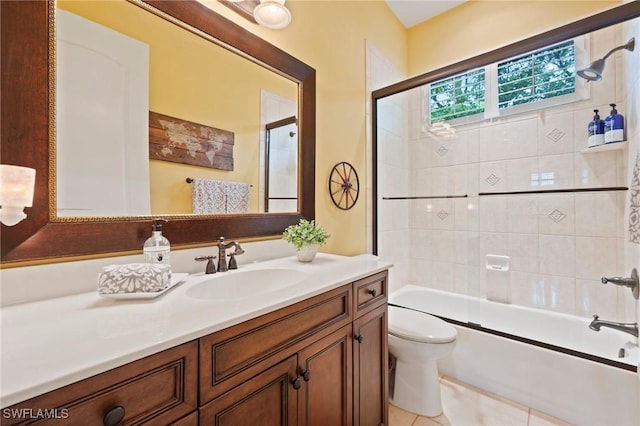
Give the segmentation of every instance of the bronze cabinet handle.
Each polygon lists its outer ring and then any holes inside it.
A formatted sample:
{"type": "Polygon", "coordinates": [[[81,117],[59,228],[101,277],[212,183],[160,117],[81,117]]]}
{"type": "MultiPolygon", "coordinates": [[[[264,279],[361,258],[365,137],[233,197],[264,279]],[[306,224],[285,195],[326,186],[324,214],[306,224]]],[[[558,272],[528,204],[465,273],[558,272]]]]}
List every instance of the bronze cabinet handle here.
{"type": "Polygon", "coordinates": [[[118,405],[108,409],[105,414],[103,418],[103,422],[104,426],[115,426],[123,420],[125,416],[125,407],[118,405]]]}

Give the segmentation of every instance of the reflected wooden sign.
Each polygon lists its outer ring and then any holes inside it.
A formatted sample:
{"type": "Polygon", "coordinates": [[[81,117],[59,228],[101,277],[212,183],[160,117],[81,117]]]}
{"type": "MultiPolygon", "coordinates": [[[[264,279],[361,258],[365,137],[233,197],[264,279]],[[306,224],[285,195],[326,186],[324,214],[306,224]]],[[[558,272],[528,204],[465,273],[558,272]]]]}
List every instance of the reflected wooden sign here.
{"type": "Polygon", "coordinates": [[[234,133],[228,131],[149,111],[149,158],[153,160],[161,160],[211,168],[232,171],[234,166],[233,159],[234,133]]]}

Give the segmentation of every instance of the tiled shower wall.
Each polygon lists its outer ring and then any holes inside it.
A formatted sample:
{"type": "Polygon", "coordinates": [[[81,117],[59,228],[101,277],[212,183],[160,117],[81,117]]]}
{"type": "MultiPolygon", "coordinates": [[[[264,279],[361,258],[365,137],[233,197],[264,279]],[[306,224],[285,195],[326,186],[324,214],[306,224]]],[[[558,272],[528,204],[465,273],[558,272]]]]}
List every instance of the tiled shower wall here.
{"type": "MultiPolygon", "coordinates": [[[[639,256],[628,241],[629,191],[612,191],[549,194],[477,196],[479,193],[555,189],[630,186],[631,155],[638,151],[638,111],[637,86],[638,52],[620,53],[608,59],[603,81],[588,84],[590,99],[554,108],[455,127],[455,134],[437,137],[422,127],[422,88],[381,100],[379,126],[379,253],[394,260],[399,255],[402,268],[408,259],[407,282],[482,298],[507,291],[510,303],[588,317],[597,313],[603,318],[622,321],[634,319],[635,309],[630,291],[599,283],[602,276],[627,276],[639,256]],[[587,147],[586,129],[596,107],[604,118],[609,112],[609,103],[616,103],[627,122],[629,145],[624,149],[601,152],[583,152],[587,147]],[[509,271],[498,273],[485,269],[486,254],[509,256],[509,271]],[[447,196],[464,194],[468,197],[415,200],[381,200],[381,197],[414,196],[447,196]],[[396,238],[406,225],[409,239],[396,238]]],[[[637,22],[596,32],[588,38],[592,58],[602,57],[610,48],[625,43],[632,33],[640,40],[637,22]]]]}

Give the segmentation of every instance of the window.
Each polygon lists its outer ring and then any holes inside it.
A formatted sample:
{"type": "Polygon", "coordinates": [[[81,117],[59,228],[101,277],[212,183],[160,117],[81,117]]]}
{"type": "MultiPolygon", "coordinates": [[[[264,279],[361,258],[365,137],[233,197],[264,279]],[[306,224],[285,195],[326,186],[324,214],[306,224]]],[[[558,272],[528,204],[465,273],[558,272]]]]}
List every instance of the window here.
{"type": "Polygon", "coordinates": [[[425,109],[429,111],[425,120],[429,126],[438,122],[453,120],[457,122],[466,122],[537,109],[548,106],[571,102],[578,100],[575,72],[576,66],[576,48],[574,40],[569,40],[495,64],[469,71],[459,75],[431,83],[425,93],[425,109]]]}
{"type": "Polygon", "coordinates": [[[484,112],[485,100],[485,73],[484,69],[479,69],[460,75],[456,76],[430,84],[430,100],[431,122],[443,121],[477,114],[484,112]]]}
{"type": "Polygon", "coordinates": [[[518,105],[536,102],[558,96],[575,93],[576,89],[575,68],[575,49],[573,40],[532,53],[498,64],[497,68],[498,88],[498,108],[503,109],[518,105]]]}

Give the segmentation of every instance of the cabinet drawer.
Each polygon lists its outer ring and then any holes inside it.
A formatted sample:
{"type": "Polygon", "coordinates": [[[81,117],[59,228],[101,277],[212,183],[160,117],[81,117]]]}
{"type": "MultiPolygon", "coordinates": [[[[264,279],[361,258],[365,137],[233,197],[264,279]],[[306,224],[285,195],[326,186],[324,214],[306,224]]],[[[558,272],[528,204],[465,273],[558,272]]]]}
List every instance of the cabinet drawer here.
{"type": "Polygon", "coordinates": [[[108,415],[117,418],[124,412],[124,417],[120,424],[152,424],[165,425],[178,420],[197,409],[197,342],[194,341],[142,359],[45,394],[3,410],[3,425],[34,423],[39,424],[89,425],[93,424],[98,425],[107,424],[104,417],[108,415]],[[5,413],[10,413],[12,418],[7,420],[5,413]],[[41,420],[34,422],[34,417],[41,420]]]}
{"type": "Polygon", "coordinates": [[[369,310],[386,302],[388,293],[388,277],[387,270],[354,282],[354,314],[357,317],[365,313],[369,310]]]}
{"type": "Polygon", "coordinates": [[[270,365],[284,359],[297,351],[304,339],[312,335],[320,338],[351,322],[352,292],[352,285],[346,285],[279,310],[245,322],[200,339],[200,403],[206,402],[248,379],[270,365]]]}

